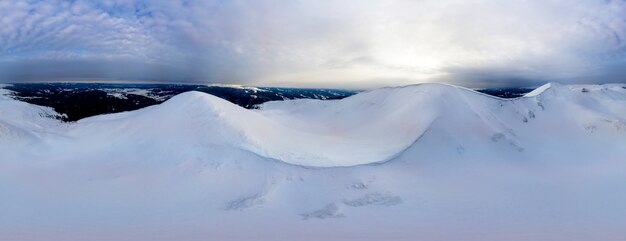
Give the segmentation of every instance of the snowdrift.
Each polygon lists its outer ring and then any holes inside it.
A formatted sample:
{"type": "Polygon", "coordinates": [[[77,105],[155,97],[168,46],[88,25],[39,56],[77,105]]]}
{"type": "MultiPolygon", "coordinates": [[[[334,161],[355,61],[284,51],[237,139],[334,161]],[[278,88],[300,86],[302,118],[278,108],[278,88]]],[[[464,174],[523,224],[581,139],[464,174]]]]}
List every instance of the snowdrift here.
{"type": "Polygon", "coordinates": [[[390,239],[411,240],[421,236],[433,240],[527,240],[580,237],[584,240],[626,235],[621,229],[626,222],[620,211],[624,211],[626,170],[626,85],[560,85],[553,82],[517,99],[501,99],[456,86],[429,84],[373,90],[339,100],[295,100],[264,103],[258,110],[245,109],[214,96],[198,92],[180,94],[162,104],[135,111],[91,117],[72,123],[63,123],[54,119],[54,110],[9,99],[6,91],[0,93],[0,196],[5,197],[0,203],[0,239],[22,240],[71,239],[78,237],[100,237],[104,233],[116,233],[109,239],[128,240],[159,238],[175,240],[232,239],[290,239],[309,235],[314,239],[390,239]],[[156,235],[152,231],[169,227],[165,236],[156,235]],[[476,232],[487,227],[494,232],[476,232]]]}

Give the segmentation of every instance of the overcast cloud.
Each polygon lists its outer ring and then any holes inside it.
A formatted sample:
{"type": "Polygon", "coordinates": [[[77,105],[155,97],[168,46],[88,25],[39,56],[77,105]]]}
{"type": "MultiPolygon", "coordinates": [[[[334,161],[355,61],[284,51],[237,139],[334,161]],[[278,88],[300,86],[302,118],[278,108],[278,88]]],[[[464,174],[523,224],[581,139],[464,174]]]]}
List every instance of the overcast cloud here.
{"type": "Polygon", "coordinates": [[[0,82],[87,80],[110,81],[192,82],[321,87],[342,87],[363,88],[429,82],[443,82],[473,87],[488,86],[530,86],[552,81],[567,83],[589,83],[626,82],[626,0],[423,0],[419,1],[403,0],[213,0],[200,1],[148,0],[56,1],[0,0],[0,82]]]}

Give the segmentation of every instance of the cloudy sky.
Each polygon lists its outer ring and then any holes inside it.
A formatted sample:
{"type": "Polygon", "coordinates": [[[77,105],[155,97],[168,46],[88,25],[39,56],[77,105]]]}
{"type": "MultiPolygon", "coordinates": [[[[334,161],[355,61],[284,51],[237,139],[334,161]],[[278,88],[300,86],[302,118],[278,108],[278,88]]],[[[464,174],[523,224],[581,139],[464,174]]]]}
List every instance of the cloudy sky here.
{"type": "Polygon", "coordinates": [[[0,82],[63,81],[196,82],[275,86],[368,88],[427,82],[442,82],[472,87],[503,86],[530,86],[552,81],[564,83],[583,83],[626,82],[626,0],[338,0],[79,0],[73,1],[51,0],[0,0],[0,82]]]}

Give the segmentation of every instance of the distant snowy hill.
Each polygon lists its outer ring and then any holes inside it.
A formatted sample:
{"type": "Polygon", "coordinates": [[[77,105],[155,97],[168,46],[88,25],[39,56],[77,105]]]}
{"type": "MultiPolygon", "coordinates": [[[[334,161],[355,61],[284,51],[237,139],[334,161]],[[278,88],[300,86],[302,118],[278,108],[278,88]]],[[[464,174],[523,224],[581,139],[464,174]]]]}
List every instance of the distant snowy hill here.
{"type": "Polygon", "coordinates": [[[246,109],[215,96],[195,91],[179,94],[160,104],[133,111],[90,117],[69,124],[50,117],[59,115],[49,108],[36,106],[8,98],[8,89],[0,92],[0,240],[375,240],[615,240],[626,235],[626,127],[626,85],[561,85],[552,83],[518,98],[505,99],[450,85],[428,84],[374,90],[335,100],[304,99],[266,102],[257,109],[246,109]]]}
{"type": "Polygon", "coordinates": [[[269,87],[253,87],[233,85],[188,85],[166,84],[112,84],[90,83],[29,83],[25,84],[12,84],[4,87],[12,92],[12,97],[33,104],[48,106],[53,108],[58,112],[64,115],[62,119],[66,121],[75,121],[87,117],[104,114],[130,111],[161,103],[178,94],[190,91],[197,91],[214,95],[246,108],[253,108],[262,103],[269,101],[306,98],[313,99],[338,99],[353,95],[355,91],[327,89],[277,88],[269,87]]]}

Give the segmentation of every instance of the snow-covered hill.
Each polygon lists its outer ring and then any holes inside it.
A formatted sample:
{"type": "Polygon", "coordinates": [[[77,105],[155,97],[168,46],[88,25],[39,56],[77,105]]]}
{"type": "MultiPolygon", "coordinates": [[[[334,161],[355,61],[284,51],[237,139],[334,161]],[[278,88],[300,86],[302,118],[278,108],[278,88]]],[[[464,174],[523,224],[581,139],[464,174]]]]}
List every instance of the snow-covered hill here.
{"type": "Polygon", "coordinates": [[[517,99],[501,99],[459,87],[437,84],[429,84],[373,90],[339,100],[293,100],[264,103],[259,110],[245,109],[219,98],[200,92],[183,93],[161,104],[134,111],[91,117],[72,123],[63,123],[49,117],[56,114],[51,109],[28,104],[0,96],[0,223],[0,240],[143,240],[147,239],[170,240],[318,240],[322,239],[387,240],[615,240],[625,236],[626,185],[626,84],[565,86],[551,83],[517,99]]]}
{"type": "MultiPolygon", "coordinates": [[[[72,122],[91,116],[137,110],[145,107],[162,103],[174,96],[189,91],[197,91],[213,95],[229,101],[245,108],[252,109],[258,105],[267,101],[297,99],[307,98],[312,99],[340,99],[354,94],[357,91],[326,89],[278,88],[268,87],[255,87],[232,85],[220,85],[136,84],[76,83],[18,83],[9,85],[4,88],[10,90],[12,98],[33,104],[51,107],[62,115],[64,121],[72,122]]],[[[511,90],[491,90],[495,94],[502,92],[506,94],[511,90]]]]}

